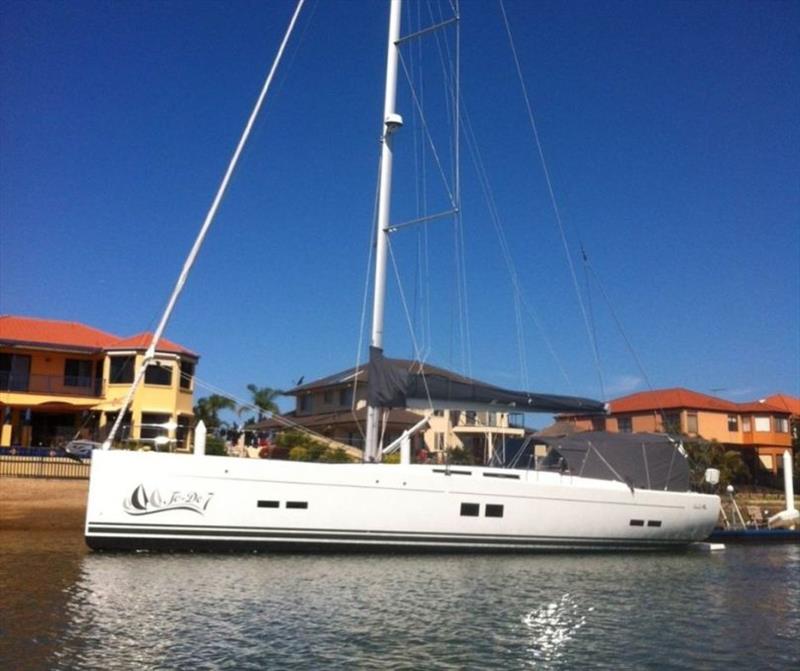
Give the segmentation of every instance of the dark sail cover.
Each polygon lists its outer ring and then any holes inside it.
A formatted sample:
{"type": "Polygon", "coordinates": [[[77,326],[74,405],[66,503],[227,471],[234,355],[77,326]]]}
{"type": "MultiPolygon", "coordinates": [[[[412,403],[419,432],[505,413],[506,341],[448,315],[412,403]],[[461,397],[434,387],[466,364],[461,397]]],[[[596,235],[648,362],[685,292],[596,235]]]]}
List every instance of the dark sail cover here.
{"type": "Polygon", "coordinates": [[[689,490],[689,467],[687,458],[678,443],[665,434],[631,433],[583,432],[564,437],[548,438],[537,436],[533,440],[549,445],[552,449],[548,462],[561,457],[564,461],[564,467],[570,474],[590,478],[621,480],[632,487],[658,490],[685,491],[689,490]]]}
{"type": "Polygon", "coordinates": [[[411,376],[408,370],[400,366],[393,365],[384,357],[381,348],[370,347],[368,370],[368,402],[371,407],[392,408],[401,408],[406,407],[407,393],[411,376]]]}
{"type": "Polygon", "coordinates": [[[418,362],[411,362],[411,367],[385,358],[379,348],[371,347],[368,371],[369,404],[374,407],[405,407],[408,399],[432,400],[452,404],[452,408],[458,408],[459,404],[470,403],[503,407],[525,412],[578,413],[585,414],[606,412],[602,402],[584,398],[508,390],[457,375],[439,368],[424,366],[418,362]]]}

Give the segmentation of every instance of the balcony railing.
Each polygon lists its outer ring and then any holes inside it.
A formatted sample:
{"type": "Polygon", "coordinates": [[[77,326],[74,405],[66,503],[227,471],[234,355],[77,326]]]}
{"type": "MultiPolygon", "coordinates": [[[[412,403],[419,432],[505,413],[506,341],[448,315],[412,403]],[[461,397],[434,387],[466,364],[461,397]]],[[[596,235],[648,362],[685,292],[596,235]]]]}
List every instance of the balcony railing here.
{"type": "Polygon", "coordinates": [[[100,397],[102,393],[102,382],[89,377],[57,375],[17,375],[7,372],[0,372],[0,391],[7,392],[16,392],[36,394],[46,394],[68,396],[100,397]]]}

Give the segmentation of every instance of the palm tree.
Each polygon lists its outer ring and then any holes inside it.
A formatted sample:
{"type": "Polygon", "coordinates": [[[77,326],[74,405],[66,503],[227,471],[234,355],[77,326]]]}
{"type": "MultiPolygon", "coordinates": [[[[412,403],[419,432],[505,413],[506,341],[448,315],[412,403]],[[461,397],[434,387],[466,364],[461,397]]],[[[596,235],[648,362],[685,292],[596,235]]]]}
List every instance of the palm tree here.
{"type": "Polygon", "coordinates": [[[249,410],[254,405],[258,410],[258,414],[257,421],[262,421],[264,417],[265,413],[279,414],[280,410],[275,399],[282,394],[279,390],[268,387],[258,387],[252,383],[247,385],[247,389],[251,395],[252,402],[251,406],[241,406],[238,411],[240,415],[249,410]]]}
{"type": "Polygon", "coordinates": [[[223,410],[236,410],[237,406],[232,399],[216,394],[199,399],[193,409],[196,422],[203,421],[208,429],[211,430],[218,428],[222,423],[219,418],[218,413],[223,410]]]}

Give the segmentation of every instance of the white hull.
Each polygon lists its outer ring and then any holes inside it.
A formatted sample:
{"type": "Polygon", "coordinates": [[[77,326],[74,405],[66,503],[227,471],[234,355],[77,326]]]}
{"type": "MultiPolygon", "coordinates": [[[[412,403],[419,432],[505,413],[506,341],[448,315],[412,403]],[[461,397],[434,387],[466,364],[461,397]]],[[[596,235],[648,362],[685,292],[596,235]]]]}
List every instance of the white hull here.
{"type": "Polygon", "coordinates": [[[370,551],[502,551],[653,549],[672,548],[707,538],[718,519],[719,497],[710,495],[631,489],[622,483],[534,471],[459,466],[356,464],[317,464],[222,457],[98,450],[93,456],[86,524],[86,542],[94,549],[370,551]]]}

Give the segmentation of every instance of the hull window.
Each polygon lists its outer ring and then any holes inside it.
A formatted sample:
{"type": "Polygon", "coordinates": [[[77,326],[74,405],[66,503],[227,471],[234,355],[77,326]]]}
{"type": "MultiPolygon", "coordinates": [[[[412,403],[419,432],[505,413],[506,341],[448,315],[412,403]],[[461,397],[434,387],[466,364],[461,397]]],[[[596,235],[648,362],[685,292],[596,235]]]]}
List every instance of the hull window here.
{"type": "Polygon", "coordinates": [[[644,520],[641,520],[634,519],[630,520],[630,526],[635,526],[640,527],[644,526],[644,520]]]}
{"type": "Polygon", "coordinates": [[[259,500],[256,505],[260,508],[279,508],[279,501],[265,500],[259,500]]]}
{"type": "Polygon", "coordinates": [[[462,503],[460,512],[461,516],[471,516],[478,517],[480,512],[480,505],[476,503],[462,503]]]}
{"type": "Polygon", "coordinates": [[[504,506],[500,504],[487,504],[486,506],[485,517],[503,518],[504,506]]]}
{"type": "Polygon", "coordinates": [[[647,524],[648,527],[661,527],[662,523],[660,520],[649,520],[647,524]]]}
{"type": "Polygon", "coordinates": [[[291,509],[308,509],[308,502],[300,501],[286,501],[286,508],[291,509]]]}

